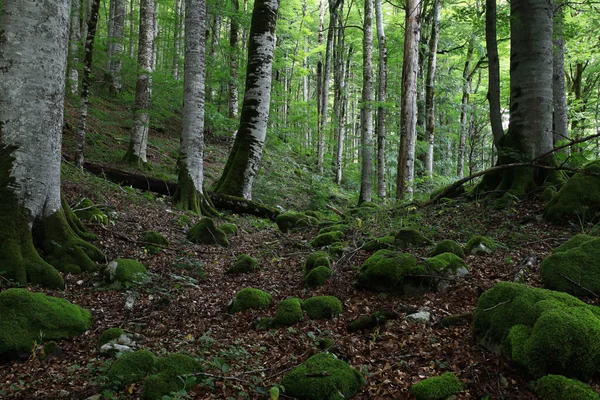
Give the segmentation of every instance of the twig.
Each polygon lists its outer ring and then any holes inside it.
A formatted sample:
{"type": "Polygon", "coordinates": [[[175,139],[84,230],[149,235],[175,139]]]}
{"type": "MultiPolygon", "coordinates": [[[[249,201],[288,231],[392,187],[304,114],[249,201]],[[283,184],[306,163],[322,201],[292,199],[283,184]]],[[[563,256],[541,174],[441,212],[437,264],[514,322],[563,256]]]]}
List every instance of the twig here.
{"type": "Polygon", "coordinates": [[[242,382],[247,383],[251,383],[250,381],[243,379],[242,379],[237,376],[225,376],[213,374],[202,372],[199,372],[195,373],[186,375],[182,375],[182,377],[189,376],[202,376],[211,377],[216,379],[229,380],[233,380],[242,382]]]}
{"type": "Polygon", "coordinates": [[[591,290],[576,282],[562,273],[561,272],[557,272],[558,276],[559,275],[573,284],[577,286],[597,298],[600,298],[600,296],[591,290]]]}
{"type": "Polygon", "coordinates": [[[326,208],[334,212],[343,218],[345,215],[339,210],[333,206],[328,204],[326,204],[326,208]]]}
{"type": "Polygon", "coordinates": [[[513,300],[511,299],[504,301],[497,304],[489,308],[482,310],[485,312],[490,311],[500,306],[511,302],[513,300]]]}

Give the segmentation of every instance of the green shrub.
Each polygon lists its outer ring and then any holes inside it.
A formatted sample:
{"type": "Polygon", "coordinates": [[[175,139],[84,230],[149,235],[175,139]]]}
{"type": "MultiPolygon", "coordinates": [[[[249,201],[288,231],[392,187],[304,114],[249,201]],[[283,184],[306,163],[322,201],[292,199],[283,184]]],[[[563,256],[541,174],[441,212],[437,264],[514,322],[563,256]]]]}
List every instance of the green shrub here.
{"type": "Polygon", "coordinates": [[[315,296],[304,301],[303,307],[310,319],[330,319],[342,313],[342,304],[340,300],[333,296],[315,296]]]}
{"type": "Polygon", "coordinates": [[[324,233],[316,236],[310,243],[312,247],[321,247],[333,244],[333,243],[340,242],[344,235],[342,232],[336,231],[331,231],[333,232],[324,233]]]}
{"type": "Polygon", "coordinates": [[[459,393],[462,389],[462,383],[452,372],[447,372],[439,376],[426,379],[412,386],[411,392],[417,400],[443,400],[452,395],[459,393]]]}
{"type": "Polygon", "coordinates": [[[276,315],[273,321],[273,326],[288,326],[293,325],[299,322],[303,319],[302,300],[298,298],[290,298],[281,301],[278,306],[278,310],[276,315]]]}
{"type": "Polygon", "coordinates": [[[432,256],[436,256],[443,253],[452,253],[456,255],[462,259],[464,259],[465,255],[462,246],[456,242],[452,240],[444,240],[436,245],[431,254],[432,256]]]}
{"type": "Polygon", "coordinates": [[[332,271],[328,267],[324,266],[318,266],[307,273],[304,279],[306,286],[311,288],[315,288],[324,285],[328,278],[332,275],[332,271]]]}
{"type": "Polygon", "coordinates": [[[199,244],[218,244],[224,247],[230,247],[225,232],[218,228],[216,226],[213,219],[204,217],[193,227],[188,231],[187,237],[191,242],[199,244]]]}
{"type": "Polygon", "coordinates": [[[156,360],[156,356],[148,350],[139,350],[134,352],[124,354],[115,361],[106,372],[105,375],[108,381],[107,385],[110,387],[121,388],[133,383],[140,381],[153,372],[156,360]]]}
{"type": "Polygon", "coordinates": [[[228,312],[233,314],[242,311],[249,309],[262,309],[270,307],[273,301],[272,296],[268,293],[259,289],[251,288],[244,288],[237,293],[234,299],[230,304],[228,308],[228,312]]]}
{"type": "Polygon", "coordinates": [[[257,259],[250,256],[246,254],[242,254],[237,257],[235,264],[226,272],[232,274],[240,274],[245,273],[252,272],[256,271],[259,267],[259,263],[257,259]]]}
{"type": "Polygon", "coordinates": [[[424,270],[423,266],[417,266],[415,257],[407,253],[403,253],[385,250],[379,250],[369,257],[361,267],[356,276],[356,279],[358,287],[379,292],[402,293],[405,277],[410,274],[423,274],[424,270]]]}
{"type": "Polygon", "coordinates": [[[600,395],[596,392],[588,385],[579,381],[567,378],[560,375],[548,375],[539,379],[531,384],[532,391],[541,399],[546,400],[600,400],[600,395]]]}

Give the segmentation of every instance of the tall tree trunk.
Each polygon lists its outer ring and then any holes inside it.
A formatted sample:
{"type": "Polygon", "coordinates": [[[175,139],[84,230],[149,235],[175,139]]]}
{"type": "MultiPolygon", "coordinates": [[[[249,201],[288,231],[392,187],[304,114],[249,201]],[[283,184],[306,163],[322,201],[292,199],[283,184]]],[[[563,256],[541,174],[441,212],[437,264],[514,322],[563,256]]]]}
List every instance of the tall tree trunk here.
{"type": "Polygon", "coordinates": [[[385,201],[387,195],[386,190],[386,148],[385,144],[386,136],[386,118],[385,103],[387,100],[387,52],[382,7],[382,0],[375,0],[376,21],[379,50],[378,81],[378,99],[379,103],[377,113],[377,148],[378,170],[378,195],[381,200],[385,201]]]}
{"type": "Polygon", "coordinates": [[[130,0],[129,27],[129,46],[128,53],[130,58],[133,59],[135,55],[135,31],[136,26],[135,21],[136,23],[135,12],[135,6],[136,0],[130,0]]]}
{"type": "Polygon", "coordinates": [[[79,61],[81,38],[81,0],[73,0],[71,4],[71,19],[70,26],[69,49],[68,80],[68,84],[71,94],[76,95],[79,89],[79,61]]]}
{"type": "Polygon", "coordinates": [[[279,4],[279,0],[255,0],[250,32],[245,96],[243,102],[239,128],[230,154],[222,175],[216,186],[217,192],[251,200],[253,183],[261,161],[269,116],[272,75],[273,54],[276,41],[275,31],[279,4]]]}
{"type": "Polygon", "coordinates": [[[82,240],[69,225],[75,223],[67,203],[64,210],[60,191],[61,137],[63,119],[67,55],[69,34],[70,1],[39,2],[32,0],[4,0],[0,12],[0,108],[0,230],[3,236],[0,240],[0,264],[4,270],[4,276],[21,284],[31,283],[53,288],[64,288],[64,280],[55,268],[72,273],[95,268],[91,258],[98,260],[104,257],[99,250],[82,240]],[[38,255],[33,243],[42,250],[47,262],[38,255]]]}
{"type": "MultiPolygon", "coordinates": [[[[317,76],[317,86],[316,91],[317,99],[317,166],[319,173],[323,173],[323,161],[321,157],[322,153],[324,156],[324,140],[321,135],[320,120],[321,122],[323,99],[323,53],[320,51],[318,55],[317,70],[316,72],[317,76]],[[321,144],[322,140],[323,140],[323,144],[321,144]]],[[[320,0],[319,5],[319,20],[318,47],[320,48],[324,40],[324,32],[325,4],[325,0],[320,0]]]]}
{"type": "Polygon", "coordinates": [[[400,199],[406,194],[408,198],[412,198],[413,193],[415,149],[416,143],[417,107],[418,54],[418,48],[420,40],[421,28],[420,22],[421,14],[421,0],[407,0],[405,31],[404,54],[402,77],[401,124],[401,140],[398,159],[397,186],[396,198],[400,199]]]}
{"type": "Polygon", "coordinates": [[[93,58],[93,50],[99,13],[99,6],[100,0],[93,0],[90,18],[86,25],[88,25],[84,59],[84,64],[80,103],[77,137],[77,142],[75,158],[75,164],[81,171],[83,168],[85,147],[87,118],[88,114],[89,91],[91,84],[91,74],[93,58]]]}
{"type": "Polygon", "coordinates": [[[469,42],[465,64],[463,71],[463,80],[461,106],[460,121],[460,127],[458,151],[457,170],[457,174],[459,178],[463,178],[464,174],[464,166],[466,146],[466,140],[468,128],[469,100],[470,96],[472,75],[471,72],[471,65],[474,48],[475,38],[476,38],[475,34],[472,34],[469,42]]]}
{"type": "Polygon", "coordinates": [[[230,28],[230,43],[229,75],[228,88],[229,102],[228,100],[229,108],[229,117],[236,120],[239,116],[238,107],[239,109],[238,88],[238,54],[239,32],[239,24],[237,21],[239,9],[239,0],[231,0],[235,11],[235,15],[231,17],[230,28]]]}
{"type": "Polygon", "coordinates": [[[151,107],[152,87],[154,28],[154,18],[155,14],[154,5],[154,0],[140,0],[140,26],[138,50],[138,71],[134,109],[133,124],[129,146],[128,150],[124,156],[124,160],[131,163],[136,164],[141,168],[146,166],[147,162],[147,146],[150,116],[149,112],[151,107]]]}
{"type": "Polygon", "coordinates": [[[122,84],[121,81],[121,68],[122,64],[121,57],[123,50],[123,42],[125,10],[125,0],[110,0],[111,20],[108,41],[108,53],[106,71],[106,78],[110,93],[115,94],[121,91],[122,84]]]}
{"type": "Polygon", "coordinates": [[[564,64],[565,40],[564,31],[564,8],[565,4],[562,0],[558,0],[554,5],[554,16],[553,39],[554,48],[553,55],[553,140],[554,144],[562,140],[568,139],[568,114],[565,77],[564,64]]]}
{"type": "MultiPolygon", "coordinates": [[[[182,46],[183,29],[182,22],[184,14],[183,12],[184,8],[183,5],[185,0],[175,0],[175,20],[173,38],[174,42],[173,43],[174,47],[171,72],[173,77],[177,80],[180,80],[180,65],[182,57],[181,44],[182,46]]],[[[205,21],[202,22],[205,24],[205,21]]]]}
{"type": "MultiPolygon", "coordinates": [[[[222,18],[218,10],[213,8],[212,12],[213,16],[213,22],[211,31],[210,50],[210,65],[216,68],[217,64],[217,57],[220,39],[221,23],[222,18]]],[[[210,82],[209,99],[210,103],[214,104],[216,100],[217,87],[216,82],[213,81],[212,76],[209,70],[208,77],[208,81],[210,82]]]]}
{"type": "MultiPolygon", "coordinates": [[[[339,186],[342,181],[343,157],[345,108],[344,108],[346,93],[346,76],[345,66],[346,62],[345,53],[345,33],[340,20],[336,22],[337,29],[335,50],[334,53],[334,103],[335,136],[335,152],[332,158],[336,176],[335,181],[339,186]]],[[[339,17],[343,12],[343,0],[339,4],[339,17]]]]}
{"type": "Polygon", "coordinates": [[[501,141],[504,135],[502,123],[502,117],[500,101],[500,70],[497,43],[496,22],[497,24],[496,11],[496,0],[486,0],[486,43],[488,58],[488,91],[487,96],[489,104],[491,127],[494,141],[494,145],[498,151],[501,145],[501,141]]]}
{"type": "Polygon", "coordinates": [[[361,169],[361,186],[359,200],[359,204],[366,201],[371,201],[372,193],[373,148],[372,144],[373,128],[373,105],[374,99],[372,62],[373,42],[372,29],[373,31],[373,0],[365,0],[363,32],[363,83],[361,113],[362,126],[361,133],[361,152],[362,156],[361,169]]]}
{"type": "Polygon", "coordinates": [[[427,137],[428,147],[425,166],[427,176],[431,179],[433,178],[433,164],[434,152],[435,130],[435,79],[437,55],[437,51],[439,39],[440,21],[440,16],[442,4],[442,0],[434,0],[432,12],[431,31],[431,36],[429,40],[429,50],[427,64],[427,69],[425,106],[426,114],[425,129],[427,137]]]}

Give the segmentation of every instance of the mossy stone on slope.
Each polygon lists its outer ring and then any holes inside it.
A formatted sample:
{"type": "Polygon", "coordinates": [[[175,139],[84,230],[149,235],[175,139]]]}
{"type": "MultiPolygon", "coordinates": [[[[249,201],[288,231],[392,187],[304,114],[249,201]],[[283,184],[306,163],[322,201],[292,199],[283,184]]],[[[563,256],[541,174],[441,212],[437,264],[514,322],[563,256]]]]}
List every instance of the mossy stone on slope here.
{"type": "Polygon", "coordinates": [[[106,282],[117,282],[123,285],[132,285],[144,283],[148,280],[147,270],[141,262],[133,259],[116,259],[109,263],[102,273],[103,277],[106,282]]]}
{"type": "Polygon", "coordinates": [[[431,245],[432,241],[426,237],[420,232],[415,229],[405,228],[398,231],[395,236],[395,244],[400,247],[404,248],[409,247],[423,247],[431,245]]]}
{"type": "Polygon", "coordinates": [[[126,332],[119,328],[109,328],[104,331],[100,336],[98,340],[98,348],[102,347],[105,344],[111,341],[119,338],[120,336],[126,334],[124,333],[126,332]]]}
{"type": "Polygon", "coordinates": [[[464,259],[465,255],[464,251],[461,245],[455,241],[451,240],[445,240],[438,243],[434,248],[431,253],[432,256],[436,256],[443,253],[452,253],[456,255],[462,259],[464,259]]]}
{"type": "Polygon", "coordinates": [[[296,229],[300,229],[318,225],[319,221],[315,218],[302,213],[294,212],[286,212],[277,216],[275,221],[279,228],[281,232],[286,233],[296,229]]]}
{"type": "Polygon", "coordinates": [[[501,282],[480,296],[474,315],[473,329],[475,334],[488,349],[502,352],[523,366],[534,376],[542,376],[550,372],[581,379],[586,379],[600,371],[600,309],[586,304],[574,297],[564,293],[541,289],[510,282],[501,282]]]}
{"type": "Polygon", "coordinates": [[[452,395],[459,393],[462,389],[462,383],[452,372],[447,372],[439,376],[429,378],[421,381],[412,386],[411,393],[415,396],[416,400],[443,400],[452,395]]]}
{"type": "Polygon", "coordinates": [[[386,236],[374,239],[367,242],[363,245],[362,249],[366,251],[374,251],[382,249],[387,249],[393,247],[395,243],[395,236],[391,235],[390,236],[386,236]]]}
{"type": "Polygon", "coordinates": [[[288,326],[293,325],[299,322],[303,319],[302,300],[298,298],[290,298],[281,301],[278,306],[278,310],[276,315],[272,322],[273,326],[277,327],[280,326],[288,326]]]}
{"type": "Polygon", "coordinates": [[[124,354],[113,363],[107,371],[105,375],[107,379],[107,386],[114,388],[122,388],[132,383],[139,382],[148,375],[154,372],[157,357],[151,352],[147,350],[139,350],[134,352],[124,354]]]}
{"type": "Polygon", "coordinates": [[[168,240],[162,235],[155,231],[151,230],[147,230],[142,233],[141,240],[148,243],[154,244],[159,246],[145,245],[147,251],[151,254],[155,254],[159,253],[162,249],[161,247],[167,247],[169,244],[168,240]]]}
{"type": "Polygon", "coordinates": [[[600,395],[588,385],[582,382],[559,375],[548,375],[539,379],[531,384],[531,389],[540,399],[547,400],[600,400],[600,395]]]}
{"type": "Polygon", "coordinates": [[[451,275],[455,275],[461,271],[468,272],[468,268],[466,263],[462,258],[455,254],[450,252],[442,253],[430,258],[426,259],[427,270],[433,272],[437,274],[446,276],[451,275]]]}
{"type": "Polygon", "coordinates": [[[335,231],[331,231],[333,232],[324,233],[316,236],[310,243],[312,247],[321,247],[330,245],[337,242],[340,242],[344,236],[344,232],[335,231]]]}
{"type": "Polygon", "coordinates": [[[342,304],[340,300],[333,296],[316,296],[305,300],[302,306],[305,311],[306,311],[309,318],[318,320],[321,319],[330,319],[342,313],[342,304]]]}
{"type": "Polygon", "coordinates": [[[556,248],[552,250],[552,254],[560,253],[579,247],[583,244],[587,242],[598,238],[598,237],[587,235],[581,234],[577,234],[567,241],[556,248]]]}
{"type": "Polygon", "coordinates": [[[293,397],[302,400],[339,400],[348,399],[357,392],[360,388],[366,384],[366,380],[359,371],[351,367],[343,361],[336,358],[333,354],[327,353],[321,353],[311,357],[293,370],[285,376],[281,383],[285,388],[285,395],[293,397]]]}
{"type": "Polygon", "coordinates": [[[325,233],[333,232],[336,231],[345,233],[350,229],[349,225],[345,224],[336,224],[329,226],[325,227],[320,230],[319,229],[318,235],[325,233]]]}
{"type": "MultiPolygon", "coordinates": [[[[548,220],[559,223],[564,223],[568,221],[591,221],[600,211],[600,176],[588,175],[582,172],[576,174],[568,180],[544,208],[544,217],[548,220]]],[[[600,174],[600,161],[593,161],[585,166],[584,171],[600,174]]]]}
{"type": "Polygon", "coordinates": [[[259,289],[253,288],[244,288],[238,292],[228,307],[228,312],[232,314],[249,309],[262,309],[270,307],[273,301],[272,296],[268,293],[259,289]]]}
{"type": "MultiPolygon", "coordinates": [[[[565,251],[555,252],[541,262],[540,269],[540,276],[546,288],[569,293],[578,296],[590,295],[590,291],[597,293],[600,291],[600,238],[594,238],[593,240],[583,241],[578,247],[573,247],[565,251]]],[[[567,242],[562,246],[570,247],[567,242]]],[[[581,239],[574,239],[578,241],[581,239]]]]}
{"type": "Polygon", "coordinates": [[[469,240],[465,246],[465,252],[474,254],[479,253],[492,253],[497,247],[496,243],[492,240],[484,236],[478,235],[473,237],[469,240]]]}
{"type": "Polygon", "coordinates": [[[238,256],[238,257],[234,265],[230,269],[226,271],[226,273],[233,274],[240,274],[245,273],[252,272],[256,271],[259,267],[259,263],[257,259],[250,256],[246,254],[242,254],[238,256]]]}
{"type": "Polygon", "coordinates": [[[23,289],[11,288],[0,293],[0,354],[7,353],[30,352],[36,341],[39,345],[40,335],[46,341],[77,337],[90,328],[91,316],[89,311],[71,303],[64,299],[50,296],[42,293],[34,293],[23,289]]]}
{"type": "Polygon", "coordinates": [[[156,359],[155,368],[158,373],[151,375],[145,380],[144,385],[143,399],[148,400],[161,400],[165,396],[173,392],[177,392],[181,390],[188,390],[192,388],[189,381],[180,378],[180,376],[200,372],[202,368],[199,362],[198,362],[191,357],[180,353],[175,353],[162,358],[156,359]]]}
{"type": "Polygon", "coordinates": [[[304,281],[307,287],[314,288],[324,285],[328,278],[332,275],[332,270],[325,266],[318,266],[306,274],[304,281]]]}
{"type": "Polygon", "coordinates": [[[415,257],[407,253],[402,253],[384,249],[379,250],[366,260],[356,275],[356,279],[358,287],[373,291],[393,293],[402,293],[405,279],[406,276],[412,274],[418,275],[424,273],[424,266],[418,266],[415,257]]]}
{"type": "Polygon", "coordinates": [[[231,223],[225,223],[221,225],[220,228],[227,236],[236,235],[238,231],[238,229],[236,225],[231,223]]]}
{"type": "Polygon", "coordinates": [[[100,223],[104,225],[108,225],[108,216],[95,206],[93,202],[89,198],[84,198],[76,207],[73,211],[75,215],[81,219],[94,223],[100,223]]]}
{"type": "Polygon", "coordinates": [[[227,235],[221,229],[217,228],[212,218],[204,217],[195,226],[191,228],[187,235],[187,239],[196,244],[206,244],[210,245],[214,244],[218,244],[224,247],[228,247],[229,243],[227,239],[227,235]]]}
{"type": "Polygon", "coordinates": [[[320,266],[324,266],[330,269],[331,265],[330,259],[328,253],[324,251],[316,251],[307,256],[305,263],[305,275],[309,273],[313,269],[320,266]]]}

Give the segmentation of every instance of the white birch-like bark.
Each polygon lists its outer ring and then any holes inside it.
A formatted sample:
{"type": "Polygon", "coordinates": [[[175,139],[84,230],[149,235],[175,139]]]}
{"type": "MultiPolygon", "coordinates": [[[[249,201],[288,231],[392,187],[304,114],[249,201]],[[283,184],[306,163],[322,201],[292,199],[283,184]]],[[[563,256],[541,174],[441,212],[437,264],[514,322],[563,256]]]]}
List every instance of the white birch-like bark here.
{"type": "Polygon", "coordinates": [[[110,0],[111,19],[108,40],[108,53],[106,69],[109,88],[111,93],[116,93],[120,92],[122,87],[121,78],[121,74],[122,62],[121,58],[123,50],[124,29],[125,17],[125,0],[110,0]]]}
{"type": "Polygon", "coordinates": [[[129,21],[129,44],[128,53],[130,58],[133,59],[135,55],[135,27],[136,27],[135,8],[136,0],[129,0],[130,4],[129,21]]]}
{"type": "Polygon", "coordinates": [[[471,65],[474,48],[475,38],[475,34],[472,34],[468,47],[467,53],[467,57],[463,71],[463,81],[461,105],[460,124],[457,167],[457,174],[459,178],[464,178],[464,167],[466,147],[466,140],[468,128],[468,120],[469,102],[470,96],[472,75],[471,74],[471,65]]]}
{"type": "MultiPolygon", "coordinates": [[[[229,41],[230,48],[229,69],[230,71],[228,84],[229,106],[229,117],[236,120],[239,116],[238,73],[238,58],[239,32],[239,24],[237,21],[237,14],[231,18],[230,25],[230,43],[229,41]]],[[[231,0],[236,13],[239,12],[239,0],[231,0]]]]}
{"type": "MultiPolygon", "coordinates": [[[[317,70],[317,166],[319,173],[323,173],[324,142],[324,135],[321,128],[323,99],[324,92],[323,87],[324,82],[323,77],[323,55],[321,50],[318,55],[317,70]]],[[[324,41],[324,34],[325,0],[320,0],[319,5],[319,20],[318,43],[319,49],[324,41]]]]}
{"type": "Polygon", "coordinates": [[[16,180],[9,188],[28,213],[30,226],[55,213],[61,209],[60,186],[61,139],[62,134],[67,55],[69,36],[70,1],[59,1],[25,0],[4,0],[0,16],[0,90],[0,145],[16,147],[12,154],[15,159],[9,173],[16,180]]]}
{"type": "Polygon", "coordinates": [[[407,0],[405,31],[404,54],[402,77],[401,124],[401,140],[398,161],[398,168],[396,186],[396,198],[401,199],[405,194],[407,198],[412,199],[414,178],[414,167],[416,140],[417,112],[417,81],[419,66],[419,53],[418,48],[420,40],[421,28],[420,22],[422,5],[421,0],[407,0]]]}
{"type": "Polygon", "coordinates": [[[428,145],[425,166],[427,176],[431,179],[433,178],[433,164],[434,152],[435,130],[435,78],[440,25],[440,17],[442,4],[442,0],[434,0],[432,12],[431,31],[431,36],[429,40],[429,50],[427,62],[427,70],[425,104],[426,117],[425,124],[428,145]]]}
{"type": "MultiPolygon", "coordinates": [[[[347,95],[346,84],[346,72],[345,45],[345,34],[344,29],[341,25],[341,21],[338,19],[337,26],[337,43],[335,47],[334,70],[334,89],[335,87],[334,107],[336,151],[334,155],[334,164],[336,171],[336,183],[341,186],[343,175],[343,155],[345,135],[345,129],[346,99],[347,95]]],[[[343,0],[340,4],[338,17],[343,13],[343,0]]]]}
{"type": "Polygon", "coordinates": [[[378,180],[378,184],[377,189],[380,199],[385,200],[387,195],[386,190],[386,148],[385,144],[386,132],[386,113],[384,104],[387,100],[387,50],[382,8],[382,0],[375,0],[376,21],[379,52],[378,79],[378,99],[379,103],[377,111],[377,150],[378,170],[377,174],[378,180]]]}
{"type": "Polygon", "coordinates": [[[562,0],[558,0],[554,5],[554,14],[553,41],[554,45],[553,58],[553,140],[554,144],[569,137],[568,128],[568,113],[564,64],[565,43],[564,26],[564,10],[565,4],[562,0]]]}
{"type": "Polygon", "coordinates": [[[363,40],[363,88],[362,93],[361,116],[362,125],[361,130],[361,153],[362,157],[361,166],[361,186],[359,200],[359,204],[366,201],[371,201],[372,193],[373,148],[372,142],[373,132],[373,104],[374,100],[373,79],[373,65],[372,61],[373,43],[373,0],[365,0],[364,9],[363,40]]]}
{"type": "Polygon", "coordinates": [[[79,89],[79,57],[81,41],[81,4],[80,0],[73,0],[71,4],[71,15],[69,45],[69,52],[68,75],[69,82],[68,86],[72,95],[76,95],[79,89]]]}
{"type": "MultiPolygon", "coordinates": [[[[212,9],[213,17],[213,22],[211,31],[210,52],[210,65],[215,66],[217,65],[217,57],[220,39],[221,23],[222,18],[218,11],[219,10],[212,9]]],[[[209,79],[210,83],[209,97],[209,101],[214,104],[216,100],[216,95],[217,91],[215,82],[209,79]]],[[[210,76],[210,70],[209,73],[210,76]]]]}
{"type": "Polygon", "coordinates": [[[180,65],[182,58],[182,41],[183,33],[182,20],[184,20],[183,15],[184,17],[183,8],[184,0],[175,0],[175,22],[173,38],[174,40],[174,47],[172,63],[172,75],[176,80],[180,80],[180,72],[181,70],[180,65]]]}

